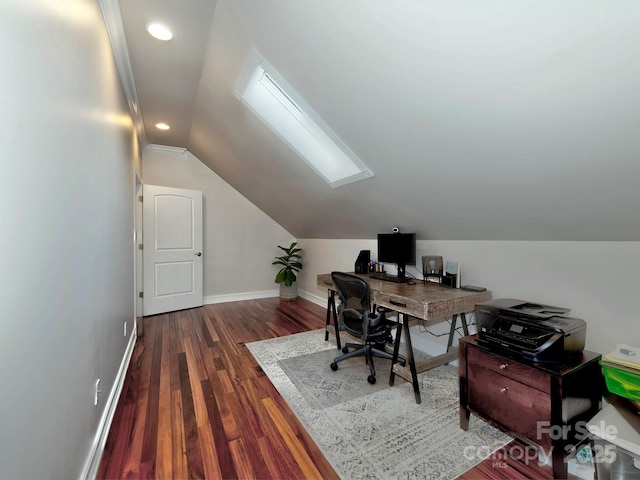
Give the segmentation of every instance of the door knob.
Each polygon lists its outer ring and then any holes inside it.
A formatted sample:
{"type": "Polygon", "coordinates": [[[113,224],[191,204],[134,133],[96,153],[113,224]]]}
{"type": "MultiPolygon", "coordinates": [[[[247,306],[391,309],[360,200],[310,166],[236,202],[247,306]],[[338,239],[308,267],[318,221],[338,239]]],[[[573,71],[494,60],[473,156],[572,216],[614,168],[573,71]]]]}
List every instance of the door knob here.
{"type": "Polygon", "coordinates": [[[202,252],[198,252],[196,253],[195,254],[195,255],[200,257],[201,255],[202,257],[202,252]]]}

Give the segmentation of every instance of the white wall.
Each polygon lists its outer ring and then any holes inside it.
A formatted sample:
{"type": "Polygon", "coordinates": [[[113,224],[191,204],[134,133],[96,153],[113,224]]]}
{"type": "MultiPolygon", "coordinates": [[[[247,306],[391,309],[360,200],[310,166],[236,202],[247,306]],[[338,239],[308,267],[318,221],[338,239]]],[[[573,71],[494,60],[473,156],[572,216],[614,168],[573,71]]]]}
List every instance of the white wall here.
{"type": "MultiPolygon", "coordinates": [[[[460,261],[462,283],[484,286],[491,290],[494,298],[513,298],[571,308],[571,315],[587,321],[587,349],[607,354],[618,342],[640,346],[640,324],[638,308],[638,299],[640,263],[640,242],[502,242],[480,241],[418,241],[418,260],[423,255],[442,255],[445,260],[460,261]]],[[[321,304],[326,305],[326,290],[316,288],[316,275],[334,270],[353,271],[356,257],[361,249],[370,249],[372,258],[376,258],[377,244],[375,240],[333,240],[303,239],[298,242],[304,248],[305,266],[300,279],[300,287],[307,297],[321,304]]],[[[444,345],[447,341],[424,334],[426,339],[444,345]]],[[[421,272],[408,266],[407,271],[422,279],[421,272]]],[[[447,330],[446,325],[434,328],[436,334],[447,330]]]]}
{"type": "Polygon", "coordinates": [[[294,239],[289,233],[239,193],[188,151],[181,153],[175,149],[147,146],[143,152],[143,179],[145,184],[158,185],[202,191],[204,199],[204,288],[205,304],[225,301],[278,295],[278,286],[274,281],[277,268],[271,264],[274,257],[280,253],[276,245],[289,245],[294,239]]]}
{"type": "Polygon", "coordinates": [[[107,400],[129,342],[134,321],[133,246],[133,175],[137,146],[97,0],[3,0],[0,4],[0,57],[2,61],[0,80],[0,264],[0,377],[1,381],[0,478],[69,479],[80,477],[94,442],[107,400]],[[93,405],[95,379],[102,378],[102,398],[98,406],[93,405]],[[129,336],[123,336],[124,321],[129,323],[129,336]]]}

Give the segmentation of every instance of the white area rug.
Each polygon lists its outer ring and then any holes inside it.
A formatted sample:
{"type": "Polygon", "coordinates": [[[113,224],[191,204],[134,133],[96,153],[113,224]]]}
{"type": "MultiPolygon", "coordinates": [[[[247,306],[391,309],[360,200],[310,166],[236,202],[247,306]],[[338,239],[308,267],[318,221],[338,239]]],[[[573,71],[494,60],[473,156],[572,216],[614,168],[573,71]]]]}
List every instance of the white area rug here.
{"type": "Polygon", "coordinates": [[[332,336],[329,342],[324,342],[324,329],[247,344],[248,348],[342,479],[453,479],[476,464],[486,455],[508,442],[510,438],[472,415],[469,430],[465,432],[459,428],[458,389],[457,368],[450,366],[442,366],[419,375],[422,403],[416,405],[411,385],[397,376],[394,387],[388,386],[390,360],[376,359],[377,383],[372,386],[367,383],[368,368],[362,357],[353,358],[341,363],[337,372],[331,371],[329,364],[332,358],[340,354],[332,336]],[[325,362],[317,368],[312,365],[313,360],[325,362]],[[347,388],[351,383],[353,390],[347,388]]]}

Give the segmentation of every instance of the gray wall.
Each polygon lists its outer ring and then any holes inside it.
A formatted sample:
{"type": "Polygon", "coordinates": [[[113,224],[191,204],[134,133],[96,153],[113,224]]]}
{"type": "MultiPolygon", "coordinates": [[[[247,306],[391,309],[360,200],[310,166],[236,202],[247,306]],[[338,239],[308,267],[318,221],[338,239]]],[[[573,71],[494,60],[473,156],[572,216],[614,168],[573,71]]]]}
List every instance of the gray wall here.
{"type": "MultiPolygon", "coordinates": [[[[584,319],[588,323],[587,348],[606,354],[618,343],[640,344],[640,331],[637,327],[637,273],[640,269],[640,242],[448,241],[422,241],[418,243],[418,259],[423,255],[442,255],[445,260],[460,261],[462,282],[484,286],[491,290],[494,298],[510,297],[571,308],[574,316],[584,319]]],[[[292,240],[289,234],[225,182],[189,152],[183,154],[146,147],[143,157],[144,182],[205,191],[205,206],[206,244],[209,251],[205,266],[205,301],[258,297],[273,287],[274,268],[269,265],[275,246],[292,240]],[[255,272],[251,275],[236,275],[237,265],[245,272],[255,272]]],[[[301,295],[324,306],[326,302],[326,290],[316,288],[316,275],[334,270],[352,271],[359,249],[370,249],[374,259],[377,251],[376,241],[371,239],[353,240],[298,239],[304,250],[304,268],[300,276],[301,295]]],[[[446,337],[435,337],[416,327],[418,344],[436,354],[446,347],[446,337]]],[[[429,329],[438,335],[448,332],[446,321],[429,329]]],[[[408,267],[410,272],[421,279],[421,271],[408,267]]],[[[307,212],[311,219],[316,212],[307,212]]]]}
{"type": "MultiPolygon", "coordinates": [[[[484,286],[491,290],[494,298],[513,298],[571,308],[571,315],[587,321],[587,348],[602,353],[609,353],[619,342],[640,346],[640,329],[638,325],[638,273],[640,269],[640,242],[597,242],[431,241],[418,241],[417,248],[418,262],[422,255],[442,255],[445,260],[460,261],[462,283],[484,286]]],[[[333,269],[353,271],[355,260],[360,249],[370,249],[372,258],[376,259],[377,245],[376,240],[333,240],[301,239],[299,243],[304,249],[306,260],[300,287],[308,298],[326,306],[326,290],[316,288],[316,274],[329,272],[333,269]]],[[[423,331],[423,344],[434,349],[431,353],[440,353],[446,347],[446,337],[437,338],[423,331]]],[[[446,321],[429,329],[439,335],[448,331],[446,321]]],[[[406,270],[421,280],[422,272],[408,266],[406,270]]]]}
{"type": "Polygon", "coordinates": [[[229,185],[190,152],[150,145],[145,148],[143,154],[143,178],[145,184],[159,185],[203,191],[204,202],[204,289],[205,303],[215,303],[226,301],[273,296],[278,294],[278,286],[274,281],[277,267],[270,264],[275,256],[280,253],[276,245],[288,245],[295,239],[288,232],[229,185]]]}
{"type": "MultiPolygon", "coordinates": [[[[104,414],[107,399],[130,342],[134,317],[133,174],[139,167],[138,147],[97,1],[88,0],[3,0],[0,6],[0,52],[3,72],[0,79],[0,249],[3,253],[0,271],[0,363],[2,427],[0,431],[0,478],[77,478],[83,471],[104,414]],[[97,407],[93,405],[95,379],[102,379],[102,400],[97,407]],[[128,322],[128,336],[123,335],[123,323],[128,322]]],[[[588,347],[604,353],[620,341],[638,345],[636,275],[640,268],[639,242],[421,242],[419,254],[439,254],[462,262],[463,281],[488,286],[496,297],[509,296],[566,306],[589,323],[588,347]]],[[[208,259],[204,293],[213,301],[257,295],[274,289],[271,261],[276,252],[275,245],[291,242],[292,236],[189,154],[181,165],[168,158],[145,158],[145,182],[205,191],[208,259]]],[[[315,287],[315,274],[336,269],[351,269],[359,248],[375,248],[373,241],[301,240],[306,256],[301,288],[322,304],[325,292],[315,287]]]]}
{"type": "Polygon", "coordinates": [[[2,382],[0,444],[0,478],[76,478],[81,475],[96,436],[108,396],[130,340],[134,317],[133,218],[134,163],[138,163],[136,140],[97,0],[3,0],[0,5],[0,57],[2,61],[0,80],[0,250],[2,254],[0,273],[0,378],[2,382]],[[95,379],[102,379],[102,399],[98,406],[93,405],[95,379]],[[128,321],[128,337],[124,337],[123,324],[128,321]]]}

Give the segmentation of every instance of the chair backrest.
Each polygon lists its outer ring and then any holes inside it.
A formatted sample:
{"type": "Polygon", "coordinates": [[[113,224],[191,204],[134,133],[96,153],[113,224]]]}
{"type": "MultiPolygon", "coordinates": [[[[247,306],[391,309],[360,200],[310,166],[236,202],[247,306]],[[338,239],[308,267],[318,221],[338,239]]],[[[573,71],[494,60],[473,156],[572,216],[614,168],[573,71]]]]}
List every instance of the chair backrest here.
{"type": "Polygon", "coordinates": [[[338,308],[338,314],[341,328],[346,328],[351,334],[361,334],[365,328],[363,320],[369,318],[371,313],[370,292],[369,285],[364,279],[352,274],[340,272],[331,272],[332,280],[341,302],[338,308]]]}

